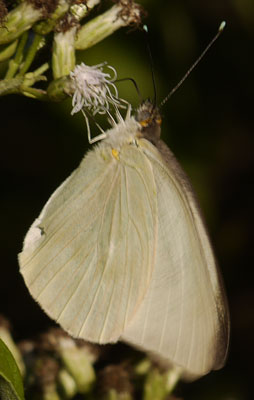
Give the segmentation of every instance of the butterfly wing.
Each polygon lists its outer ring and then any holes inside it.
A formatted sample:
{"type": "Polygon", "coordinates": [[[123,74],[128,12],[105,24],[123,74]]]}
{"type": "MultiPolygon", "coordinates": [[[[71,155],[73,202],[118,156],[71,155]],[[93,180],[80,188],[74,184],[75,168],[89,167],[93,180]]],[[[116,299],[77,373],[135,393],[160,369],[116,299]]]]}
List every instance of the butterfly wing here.
{"type": "Polygon", "coordinates": [[[158,241],[156,253],[155,266],[150,286],[142,304],[134,318],[123,334],[122,339],[148,351],[152,352],[183,368],[185,377],[194,378],[205,374],[212,369],[220,368],[224,363],[227,352],[228,344],[229,322],[226,301],[210,243],[195,199],[192,190],[184,173],[172,154],[163,142],[159,142],[160,152],[151,143],[143,139],[140,143],[151,164],[157,188],[158,198],[158,241]]]}
{"type": "Polygon", "coordinates": [[[67,331],[74,336],[101,343],[113,342],[117,340],[139,307],[149,285],[154,262],[157,213],[156,198],[156,189],[150,164],[142,153],[134,147],[126,146],[122,149],[119,160],[113,156],[110,148],[100,145],[85,157],[78,168],[53,194],[43,209],[39,217],[30,228],[25,239],[23,251],[19,256],[21,271],[29,291],[51,318],[55,320],[67,331]]]}

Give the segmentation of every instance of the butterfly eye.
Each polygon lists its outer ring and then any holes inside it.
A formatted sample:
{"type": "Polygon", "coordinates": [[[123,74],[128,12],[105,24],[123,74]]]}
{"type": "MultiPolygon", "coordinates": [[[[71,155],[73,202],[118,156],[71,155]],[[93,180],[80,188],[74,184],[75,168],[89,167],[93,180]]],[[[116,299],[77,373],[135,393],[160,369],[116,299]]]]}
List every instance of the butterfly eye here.
{"type": "Polygon", "coordinates": [[[144,121],[140,121],[140,125],[143,127],[147,127],[148,125],[148,120],[142,120],[144,121]]]}
{"type": "Polygon", "coordinates": [[[150,125],[149,124],[151,123],[151,118],[148,118],[139,122],[142,127],[146,127],[150,125]]]}

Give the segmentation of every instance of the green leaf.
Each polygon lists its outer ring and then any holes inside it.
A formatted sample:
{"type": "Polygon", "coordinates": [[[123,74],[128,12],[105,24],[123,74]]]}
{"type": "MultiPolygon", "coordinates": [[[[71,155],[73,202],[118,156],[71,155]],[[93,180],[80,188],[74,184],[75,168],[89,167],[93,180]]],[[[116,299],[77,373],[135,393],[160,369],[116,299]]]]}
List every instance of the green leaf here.
{"type": "Polygon", "coordinates": [[[24,400],[24,393],[22,379],[20,372],[14,358],[5,343],[0,339],[0,400],[24,400]]]}

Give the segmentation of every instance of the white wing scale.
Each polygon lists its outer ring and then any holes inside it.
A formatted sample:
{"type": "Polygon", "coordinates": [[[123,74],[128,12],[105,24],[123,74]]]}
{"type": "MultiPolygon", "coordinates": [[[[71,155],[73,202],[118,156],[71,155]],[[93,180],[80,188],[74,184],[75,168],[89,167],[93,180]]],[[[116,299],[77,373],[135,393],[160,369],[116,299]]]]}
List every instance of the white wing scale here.
{"type": "Polygon", "coordinates": [[[211,370],[222,366],[227,352],[228,330],[228,319],[223,292],[209,241],[195,200],[186,177],[171,152],[167,149],[167,163],[157,149],[149,142],[145,140],[140,140],[140,146],[142,150],[150,160],[157,188],[158,198],[158,239],[154,271],[149,289],[139,310],[123,334],[122,339],[133,344],[156,354],[183,368],[187,378],[193,378],[205,374],[211,370]]]}
{"type": "Polygon", "coordinates": [[[104,343],[116,341],[135,314],[143,299],[149,284],[154,263],[156,236],[156,190],[150,164],[144,155],[134,147],[130,149],[128,145],[122,148],[119,162],[113,157],[109,148],[99,146],[85,157],[78,169],[61,185],[51,197],[39,217],[31,227],[25,239],[23,252],[19,256],[21,272],[32,295],[53,319],[57,320],[65,329],[74,336],[97,342],[104,343]],[[131,161],[127,152],[131,151],[131,161]]]}

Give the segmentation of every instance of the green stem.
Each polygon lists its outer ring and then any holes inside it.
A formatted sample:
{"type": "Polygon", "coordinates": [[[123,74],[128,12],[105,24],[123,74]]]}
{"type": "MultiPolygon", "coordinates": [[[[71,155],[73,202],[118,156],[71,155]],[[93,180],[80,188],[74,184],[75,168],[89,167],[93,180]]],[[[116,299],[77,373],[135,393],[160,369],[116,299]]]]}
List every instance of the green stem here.
{"type": "Polygon", "coordinates": [[[40,67],[36,70],[34,72],[28,73],[24,76],[10,79],[5,79],[0,82],[0,96],[10,94],[17,93],[42,100],[49,100],[49,98],[46,91],[40,89],[36,89],[31,87],[34,83],[39,81],[46,80],[46,77],[42,75],[49,67],[47,62],[40,67]]]}
{"type": "Polygon", "coordinates": [[[2,50],[0,52],[0,62],[2,62],[9,59],[15,52],[17,47],[18,41],[19,40],[15,40],[15,41],[11,43],[11,44],[7,46],[2,50]]]}
{"type": "Polygon", "coordinates": [[[29,48],[25,61],[17,76],[22,76],[27,72],[31,65],[39,48],[43,38],[41,35],[37,34],[35,34],[34,39],[32,44],[29,48]]]}
{"type": "Polygon", "coordinates": [[[47,63],[43,64],[43,65],[33,72],[28,73],[24,76],[23,83],[23,87],[31,87],[35,82],[43,80],[44,81],[48,80],[47,79],[46,77],[42,75],[49,67],[49,64],[47,63]]]}
{"type": "Polygon", "coordinates": [[[40,89],[37,89],[29,87],[25,85],[24,86],[23,78],[15,78],[11,79],[0,81],[0,96],[2,96],[10,94],[21,94],[34,98],[41,100],[47,100],[49,99],[46,92],[40,89]]]}
{"type": "Polygon", "coordinates": [[[0,96],[19,92],[18,91],[18,89],[23,82],[23,78],[14,78],[12,79],[5,79],[0,81],[0,96]]]}
{"type": "Polygon", "coordinates": [[[20,65],[23,60],[23,54],[24,48],[26,44],[28,36],[28,32],[24,32],[21,38],[17,48],[16,54],[14,59],[9,61],[9,67],[6,73],[5,78],[6,79],[10,79],[14,77],[20,65]]]}
{"type": "Polygon", "coordinates": [[[21,87],[20,92],[21,93],[26,96],[32,98],[43,101],[48,101],[48,97],[45,91],[44,90],[32,88],[26,87],[25,88],[21,87]]]}
{"type": "Polygon", "coordinates": [[[37,69],[32,73],[34,77],[35,76],[36,77],[42,74],[49,69],[49,64],[47,63],[45,63],[37,69]]]}

